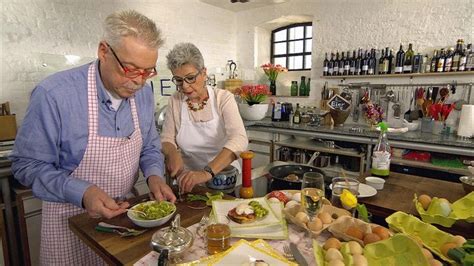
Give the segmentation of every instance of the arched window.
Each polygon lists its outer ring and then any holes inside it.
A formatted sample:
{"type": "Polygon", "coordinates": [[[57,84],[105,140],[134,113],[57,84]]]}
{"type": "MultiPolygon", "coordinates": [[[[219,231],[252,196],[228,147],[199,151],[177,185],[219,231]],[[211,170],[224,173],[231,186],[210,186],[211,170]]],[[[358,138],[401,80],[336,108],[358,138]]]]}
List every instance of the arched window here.
{"type": "Polygon", "coordinates": [[[303,70],[310,70],[311,68],[312,33],[312,22],[304,23],[293,24],[273,30],[271,38],[271,59],[272,63],[281,65],[285,67],[290,71],[303,70]]]}

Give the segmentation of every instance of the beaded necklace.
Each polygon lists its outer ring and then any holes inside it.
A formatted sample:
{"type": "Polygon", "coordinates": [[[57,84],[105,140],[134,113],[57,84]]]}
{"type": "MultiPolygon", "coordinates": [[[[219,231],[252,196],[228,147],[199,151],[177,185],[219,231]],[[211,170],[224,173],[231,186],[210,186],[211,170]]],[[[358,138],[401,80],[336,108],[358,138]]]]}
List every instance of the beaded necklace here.
{"type": "Polygon", "coordinates": [[[189,111],[190,110],[194,112],[201,110],[206,106],[208,98],[207,98],[202,101],[203,102],[198,103],[192,102],[188,99],[186,101],[189,111]]]}

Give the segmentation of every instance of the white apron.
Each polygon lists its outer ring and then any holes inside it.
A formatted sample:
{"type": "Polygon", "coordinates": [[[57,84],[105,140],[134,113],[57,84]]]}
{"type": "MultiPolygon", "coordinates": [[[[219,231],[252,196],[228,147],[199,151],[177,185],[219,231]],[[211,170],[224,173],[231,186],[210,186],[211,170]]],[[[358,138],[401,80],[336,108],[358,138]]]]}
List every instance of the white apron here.
{"type": "MultiPolygon", "coordinates": [[[[96,75],[95,64],[91,64],[88,73],[88,121],[89,135],[86,150],[83,158],[79,165],[70,176],[93,183],[106,192],[109,196],[114,197],[125,195],[131,190],[135,182],[135,175],[138,169],[140,155],[142,147],[142,138],[134,98],[130,98],[131,111],[135,130],[131,136],[122,138],[104,137],[98,135],[98,98],[96,84],[96,75]]],[[[68,218],[75,215],[86,212],[85,210],[68,203],[59,203],[43,201],[41,239],[41,247],[40,260],[42,265],[104,265],[105,263],[99,256],[82,242],[68,227],[68,218]]]]}
{"type": "MultiPolygon", "coordinates": [[[[221,116],[217,113],[218,108],[215,94],[213,88],[207,87],[209,98],[207,103],[211,106],[213,118],[212,120],[204,122],[193,122],[189,114],[190,111],[184,101],[181,105],[181,125],[176,138],[177,145],[180,147],[185,169],[188,170],[198,170],[202,169],[220,153],[228,139],[225,132],[224,122],[221,116]]],[[[231,163],[241,173],[241,168],[239,162],[236,160],[231,163]]]]}

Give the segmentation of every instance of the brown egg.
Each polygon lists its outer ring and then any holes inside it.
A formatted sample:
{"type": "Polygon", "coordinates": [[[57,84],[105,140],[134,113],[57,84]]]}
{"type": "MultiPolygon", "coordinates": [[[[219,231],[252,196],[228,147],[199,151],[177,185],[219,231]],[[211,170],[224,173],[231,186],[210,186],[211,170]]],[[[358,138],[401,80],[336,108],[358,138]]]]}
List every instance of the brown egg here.
{"type": "Polygon", "coordinates": [[[308,215],[304,212],[298,212],[295,217],[298,221],[304,224],[306,224],[309,220],[309,219],[308,215]]]}
{"type": "Polygon", "coordinates": [[[328,224],[332,222],[332,218],[330,214],[326,212],[322,212],[318,214],[318,216],[324,224],[328,224]]]}
{"type": "Polygon", "coordinates": [[[429,261],[428,259],[430,266],[443,266],[443,264],[439,261],[435,259],[430,259],[429,261]]]}
{"type": "Polygon", "coordinates": [[[315,231],[319,231],[323,228],[323,224],[321,220],[318,218],[314,218],[313,220],[308,222],[307,225],[310,230],[315,231]]]}
{"type": "Polygon", "coordinates": [[[338,250],[341,248],[341,243],[338,239],[334,238],[329,238],[325,243],[323,247],[326,251],[327,250],[330,248],[334,248],[338,250]]]}
{"type": "Polygon", "coordinates": [[[430,196],[423,194],[418,197],[418,200],[424,209],[427,210],[430,204],[432,199],[431,198],[430,196]]]}
{"type": "Polygon", "coordinates": [[[372,232],[376,234],[383,240],[388,239],[390,236],[388,229],[385,228],[381,226],[378,226],[374,228],[373,227],[372,232]]]}
{"type": "Polygon", "coordinates": [[[458,247],[462,246],[466,241],[467,240],[463,237],[459,235],[457,235],[452,238],[451,242],[455,243],[457,246],[458,247]]]}
{"type": "Polygon", "coordinates": [[[368,233],[367,235],[366,233],[363,239],[364,245],[365,245],[376,242],[381,240],[381,238],[376,234],[372,233],[368,233]]]}
{"type": "Polygon", "coordinates": [[[355,226],[350,226],[346,229],[345,234],[361,240],[363,240],[364,236],[364,234],[362,230],[355,226]]]}
{"type": "Polygon", "coordinates": [[[428,259],[428,260],[433,259],[433,255],[432,254],[428,249],[424,248],[422,248],[423,255],[428,259]]]}
{"type": "Polygon", "coordinates": [[[457,244],[455,243],[450,242],[446,242],[446,243],[442,245],[440,249],[441,253],[447,257],[447,254],[450,249],[458,247],[457,246],[457,244]]]}

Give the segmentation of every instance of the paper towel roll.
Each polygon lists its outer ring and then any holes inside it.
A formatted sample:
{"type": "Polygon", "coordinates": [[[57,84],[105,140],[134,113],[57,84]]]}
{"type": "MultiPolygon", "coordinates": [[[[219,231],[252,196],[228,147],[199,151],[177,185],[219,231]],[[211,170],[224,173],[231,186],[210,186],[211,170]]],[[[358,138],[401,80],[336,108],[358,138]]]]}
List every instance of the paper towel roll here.
{"type": "Polygon", "coordinates": [[[465,137],[469,137],[469,138],[474,136],[474,105],[463,105],[462,108],[459,123],[457,134],[458,136],[465,137]]]}

